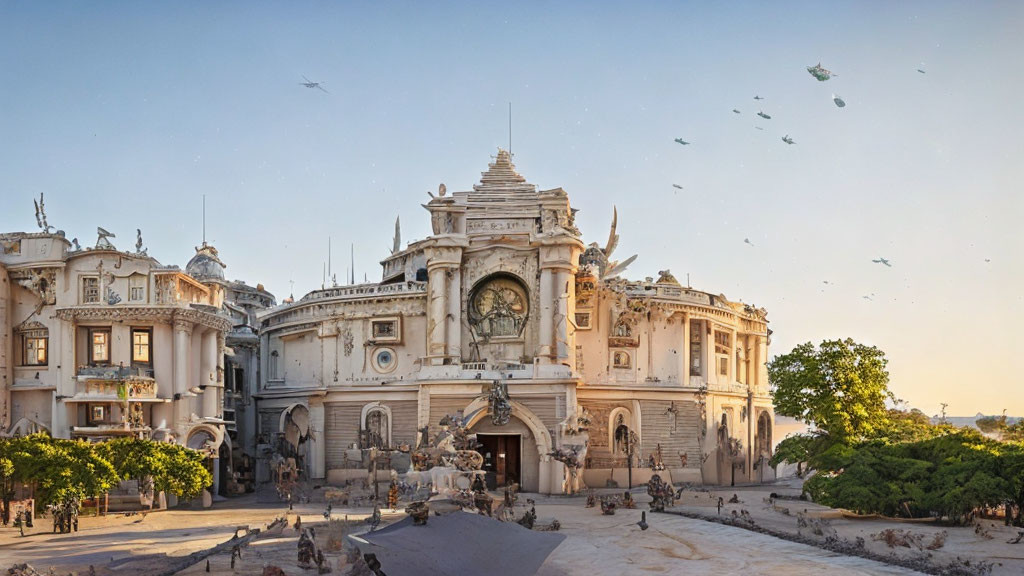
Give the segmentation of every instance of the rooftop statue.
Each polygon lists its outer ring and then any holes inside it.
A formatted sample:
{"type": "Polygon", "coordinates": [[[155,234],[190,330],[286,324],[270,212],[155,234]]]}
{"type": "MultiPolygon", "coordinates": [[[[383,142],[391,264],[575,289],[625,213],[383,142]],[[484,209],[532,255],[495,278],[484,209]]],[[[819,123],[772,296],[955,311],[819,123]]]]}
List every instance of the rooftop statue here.
{"type": "Polygon", "coordinates": [[[45,212],[44,197],[43,193],[40,193],[40,199],[37,201],[34,200],[37,224],[45,233],[49,234],[54,227],[50,225],[48,225],[45,212]]]}
{"type": "Polygon", "coordinates": [[[393,246],[391,250],[391,254],[394,254],[400,251],[401,247],[401,238],[400,221],[400,217],[396,217],[395,226],[395,232],[393,240],[393,246]]]}
{"type": "Polygon", "coordinates": [[[608,240],[605,248],[601,249],[597,243],[591,243],[581,258],[581,264],[592,264],[597,266],[600,279],[605,280],[613,278],[624,272],[629,265],[636,259],[638,255],[633,255],[621,262],[610,260],[619,241],[619,236],[616,232],[617,224],[617,208],[613,207],[613,219],[608,240]]]}
{"type": "Polygon", "coordinates": [[[98,249],[105,249],[114,250],[116,249],[112,243],[107,239],[117,236],[101,227],[97,227],[98,239],[95,248],[98,249]]]}

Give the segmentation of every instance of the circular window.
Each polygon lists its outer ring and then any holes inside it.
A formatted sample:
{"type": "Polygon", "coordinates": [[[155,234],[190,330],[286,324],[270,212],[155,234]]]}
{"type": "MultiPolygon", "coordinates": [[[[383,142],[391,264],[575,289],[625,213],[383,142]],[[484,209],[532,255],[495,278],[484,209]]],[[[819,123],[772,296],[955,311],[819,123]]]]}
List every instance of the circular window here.
{"type": "Polygon", "coordinates": [[[381,373],[391,372],[397,366],[397,359],[393,350],[389,348],[380,348],[373,351],[372,361],[374,369],[381,373]]]}
{"type": "Polygon", "coordinates": [[[500,337],[513,338],[521,336],[526,323],[528,312],[528,301],[526,291],[518,281],[508,276],[495,276],[475,288],[470,298],[469,321],[477,335],[484,338],[500,337]]]}

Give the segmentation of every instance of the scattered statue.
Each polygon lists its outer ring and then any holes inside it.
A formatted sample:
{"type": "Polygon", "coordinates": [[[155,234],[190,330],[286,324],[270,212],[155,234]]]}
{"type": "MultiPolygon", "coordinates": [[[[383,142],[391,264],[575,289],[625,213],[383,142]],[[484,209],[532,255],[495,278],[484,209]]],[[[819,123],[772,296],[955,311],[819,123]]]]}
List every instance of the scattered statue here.
{"type": "Polygon", "coordinates": [[[624,509],[636,509],[636,502],[632,497],[630,491],[625,491],[622,498],[621,505],[624,509]]]}
{"type": "Polygon", "coordinates": [[[397,485],[393,479],[389,487],[387,501],[388,499],[388,508],[392,510],[396,510],[398,502],[399,494],[399,490],[397,485]]]}
{"type": "Polygon", "coordinates": [[[598,277],[602,280],[608,280],[621,274],[638,257],[634,254],[622,262],[610,260],[619,241],[619,236],[616,232],[617,224],[617,208],[613,208],[613,215],[608,242],[603,250],[597,243],[591,243],[581,256],[580,261],[581,265],[591,265],[597,268],[598,277]]]}
{"type": "Polygon", "coordinates": [[[595,494],[593,490],[588,490],[586,498],[586,503],[585,508],[592,508],[596,506],[596,498],[595,494]]]}
{"type": "Polygon", "coordinates": [[[440,183],[439,186],[438,193],[439,197],[444,197],[446,194],[446,187],[444,183],[440,183]]]}
{"type": "Polygon", "coordinates": [[[72,239],[72,251],[81,251],[81,247],[77,238],[78,237],[76,237],[72,239]]]}
{"type": "Polygon", "coordinates": [[[310,535],[308,530],[302,532],[297,544],[297,560],[300,567],[305,568],[311,568],[315,557],[315,543],[310,535]]]}
{"type": "Polygon", "coordinates": [[[532,530],[536,521],[537,517],[535,509],[535,506],[531,506],[530,510],[525,513],[521,519],[517,521],[518,524],[532,530]]]}
{"type": "Polygon", "coordinates": [[[413,519],[413,525],[418,526],[422,526],[426,525],[429,515],[429,504],[425,501],[412,502],[404,511],[413,519]]]}
{"type": "Polygon", "coordinates": [[[659,474],[653,474],[648,484],[647,491],[648,495],[652,498],[650,505],[650,510],[664,512],[665,508],[674,506],[675,502],[675,492],[672,485],[663,481],[659,474]]]}
{"type": "Polygon", "coordinates": [[[366,519],[366,523],[370,525],[370,530],[372,531],[376,529],[379,525],[381,521],[381,511],[379,503],[375,503],[373,512],[371,516],[366,519]]]}
{"type": "Polygon", "coordinates": [[[600,504],[601,510],[603,515],[614,515],[616,507],[616,501],[614,497],[602,497],[600,500],[600,504]]]}
{"type": "Polygon", "coordinates": [[[95,248],[98,249],[114,250],[116,249],[112,243],[107,238],[112,238],[117,236],[101,227],[97,227],[98,239],[95,248]]]}

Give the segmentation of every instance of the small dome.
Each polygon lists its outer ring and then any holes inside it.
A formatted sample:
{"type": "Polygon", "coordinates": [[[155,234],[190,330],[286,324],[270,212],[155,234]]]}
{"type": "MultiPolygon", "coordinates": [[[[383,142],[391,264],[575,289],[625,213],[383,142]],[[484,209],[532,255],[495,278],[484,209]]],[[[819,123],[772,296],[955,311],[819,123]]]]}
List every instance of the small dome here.
{"type": "Polygon", "coordinates": [[[186,267],[186,272],[194,278],[200,281],[215,280],[219,280],[223,281],[225,279],[224,272],[225,264],[220,261],[216,248],[204,242],[202,246],[196,248],[196,254],[188,263],[186,267]]]}

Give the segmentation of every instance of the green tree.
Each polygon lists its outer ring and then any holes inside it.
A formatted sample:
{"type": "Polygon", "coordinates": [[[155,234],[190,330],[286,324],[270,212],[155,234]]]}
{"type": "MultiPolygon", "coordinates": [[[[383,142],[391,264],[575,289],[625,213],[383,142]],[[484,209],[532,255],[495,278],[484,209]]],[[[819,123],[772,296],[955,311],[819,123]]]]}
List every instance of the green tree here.
{"type": "Polygon", "coordinates": [[[876,347],[859,344],[851,339],[823,341],[818,348],[809,342],[799,345],[789,353],[775,357],[768,365],[769,380],[771,384],[776,413],[794,418],[814,426],[838,441],[856,441],[874,436],[886,428],[889,415],[884,401],[893,397],[888,389],[889,376],[886,367],[887,361],[883,352],[876,347]]]}
{"type": "Polygon", "coordinates": [[[983,432],[987,434],[994,434],[999,432],[1006,427],[1006,418],[1004,414],[1003,416],[983,416],[975,421],[976,426],[983,432]]]}

